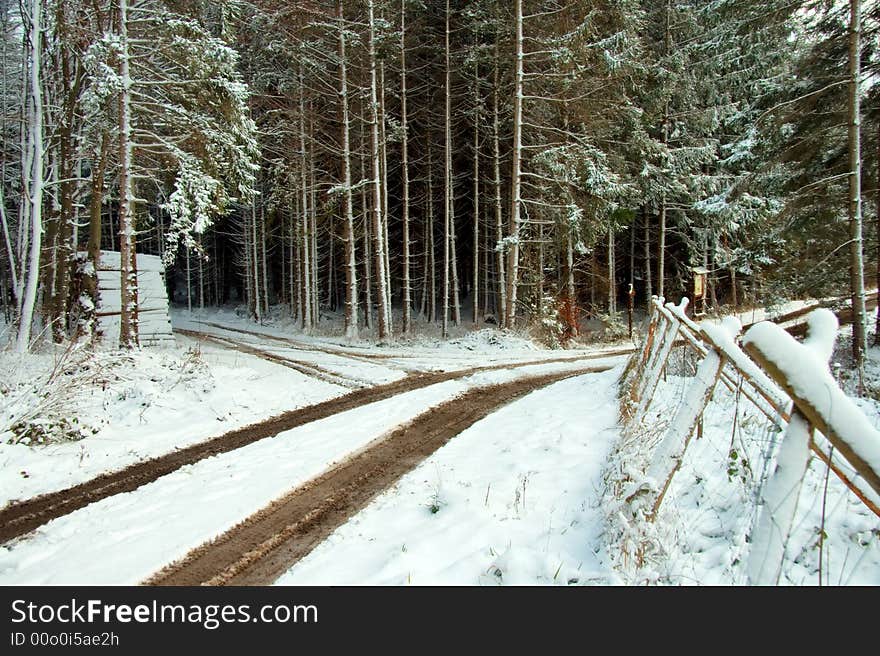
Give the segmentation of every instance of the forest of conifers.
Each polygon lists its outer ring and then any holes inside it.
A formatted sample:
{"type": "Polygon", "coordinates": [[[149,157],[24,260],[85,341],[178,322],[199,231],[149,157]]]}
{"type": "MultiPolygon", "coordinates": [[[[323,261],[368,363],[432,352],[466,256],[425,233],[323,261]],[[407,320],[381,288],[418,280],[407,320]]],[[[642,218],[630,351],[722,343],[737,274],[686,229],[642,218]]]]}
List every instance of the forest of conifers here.
{"type": "Polygon", "coordinates": [[[876,85],[880,2],[817,0],[76,0],[0,0],[3,39],[0,286],[6,317],[21,352],[40,339],[66,340],[90,332],[95,311],[94,265],[100,250],[121,251],[122,330],[105,338],[128,348],[138,343],[135,252],[162,255],[175,301],[194,306],[238,304],[257,320],[279,304],[307,330],[328,320],[351,338],[367,335],[382,340],[436,321],[445,337],[454,323],[571,330],[586,316],[614,326],[630,295],[643,307],[653,294],[676,300],[690,290],[693,266],[708,269],[707,303],[711,307],[764,305],[805,295],[851,294],[856,312],[854,350],[865,344],[864,286],[876,278],[876,221],[879,204],[880,94],[876,85]]]}

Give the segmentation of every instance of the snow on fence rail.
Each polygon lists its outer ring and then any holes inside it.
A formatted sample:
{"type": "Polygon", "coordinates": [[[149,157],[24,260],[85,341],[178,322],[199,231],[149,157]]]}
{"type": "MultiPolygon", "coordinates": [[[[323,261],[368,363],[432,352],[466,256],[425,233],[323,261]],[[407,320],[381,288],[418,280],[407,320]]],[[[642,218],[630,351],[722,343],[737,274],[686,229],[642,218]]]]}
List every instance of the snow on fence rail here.
{"type": "Polygon", "coordinates": [[[681,345],[698,359],[697,367],[658,441],[640,478],[629,473],[630,482],[622,494],[632,517],[640,515],[648,522],[654,522],[694,435],[703,435],[703,415],[719,384],[747,400],[776,428],[784,433],[775,458],[775,471],[758,484],[758,517],[750,536],[751,542],[748,559],[748,581],[759,584],[778,583],[786,545],[791,533],[800,489],[811,449],[862,503],[880,518],[880,434],[838,385],[828,367],[838,326],[836,317],[827,309],[814,310],[808,317],[807,336],[802,344],[775,324],[765,321],[750,328],[742,338],[743,348],[737,343],[742,328],[738,320],[730,317],[720,324],[697,324],[686,316],[687,298],[677,306],[655,297],[642,349],[634,355],[624,375],[622,415],[628,437],[644,434],[653,420],[648,415],[674,346],[681,345]]]}

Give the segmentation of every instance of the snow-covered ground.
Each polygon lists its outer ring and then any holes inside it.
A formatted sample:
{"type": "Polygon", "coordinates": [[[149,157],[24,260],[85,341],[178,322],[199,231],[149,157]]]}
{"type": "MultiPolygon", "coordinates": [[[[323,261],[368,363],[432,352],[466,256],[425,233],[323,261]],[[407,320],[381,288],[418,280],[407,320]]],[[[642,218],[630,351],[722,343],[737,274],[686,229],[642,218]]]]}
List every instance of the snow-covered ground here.
{"type": "MultiPolygon", "coordinates": [[[[237,344],[364,385],[382,384],[413,373],[535,361],[542,363],[517,369],[484,371],[343,412],[180,469],[138,489],[91,504],[0,547],[0,584],[135,584],[420,413],[472,388],[545,372],[573,370],[582,355],[610,354],[591,364],[620,363],[624,356],[610,356],[615,347],[547,351],[520,335],[483,330],[457,335],[447,343],[425,336],[381,345],[303,334],[282,322],[258,327],[230,312],[174,313],[175,326],[218,336],[218,343],[178,335],[178,347],[134,353],[62,354],[51,351],[24,359],[7,352],[0,356],[0,504],[62,488],[286,411],[347,393],[347,388],[235,349],[237,344]],[[31,422],[31,445],[10,442],[24,419],[31,422]],[[87,434],[82,440],[38,442],[60,432],[87,434]],[[57,426],[65,407],[78,422],[57,426]],[[40,406],[38,389],[49,389],[54,396],[40,406]]],[[[616,370],[564,380],[510,404],[468,428],[352,518],[277,582],[284,585],[313,584],[743,584],[760,486],[770,468],[779,433],[742,399],[720,386],[706,413],[703,437],[693,441],[656,520],[647,527],[621,524],[611,471],[617,466],[635,467],[651,450],[690,382],[691,364],[674,360],[652,408],[654,429],[628,444],[619,439],[616,370]]],[[[783,574],[785,584],[801,585],[828,584],[880,584],[880,522],[814,457],[804,483],[783,574]]],[[[880,397],[880,350],[872,349],[867,382],[869,391],[880,397]]],[[[856,401],[875,426],[880,426],[880,403],[869,398],[856,401]]]]}
{"type": "Polygon", "coordinates": [[[129,493],[115,495],[45,524],[32,534],[0,547],[0,584],[134,584],[199,545],[215,537],[280,496],[326,470],[329,466],[426,410],[472,388],[550,372],[572,370],[577,365],[560,363],[481,373],[416,390],[323,419],[185,467],[129,493]]]}
{"type": "MultiPolygon", "coordinates": [[[[265,339],[255,338],[252,333],[285,340],[295,348],[282,351],[295,358],[300,357],[304,348],[312,347],[323,355],[347,356],[347,366],[353,366],[353,362],[376,368],[372,370],[375,376],[382,366],[389,372],[426,371],[452,371],[477,366],[509,364],[527,361],[567,358],[575,359],[581,356],[615,352],[632,344],[603,344],[567,349],[544,349],[520,333],[487,328],[466,332],[459,328],[459,335],[446,340],[417,332],[409,338],[397,337],[395,341],[379,345],[366,340],[350,342],[340,337],[306,334],[290,324],[289,320],[277,320],[262,326],[243,319],[228,309],[212,309],[204,312],[175,310],[171,316],[176,327],[234,339],[246,343],[266,343],[265,339]]],[[[274,349],[282,348],[285,344],[269,341],[274,349]]],[[[331,357],[323,361],[331,367],[334,361],[331,357]]],[[[371,369],[367,369],[360,375],[369,377],[371,369]]]]}
{"type": "Polygon", "coordinates": [[[600,508],[603,463],[617,438],[616,370],[567,379],[532,393],[474,424],[387,490],[278,580],[277,584],[468,585],[537,584],[605,584],[619,581],[607,564],[600,538],[603,514],[600,508]]]}
{"type": "Polygon", "coordinates": [[[74,485],[104,473],[196,443],[279,413],[332,398],[349,391],[263,359],[177,336],[178,348],[145,349],[132,354],[108,353],[68,356],[72,362],[70,376],[48,385],[44,382],[62,356],[55,353],[22,356],[8,352],[0,354],[4,394],[0,398],[0,505],[74,485]],[[9,443],[15,438],[11,429],[34,407],[39,414],[32,420],[37,424],[56,426],[63,417],[84,428],[86,439],[30,445],[24,441],[9,443]],[[61,397],[51,408],[35,407],[40,394],[46,392],[61,397]]]}

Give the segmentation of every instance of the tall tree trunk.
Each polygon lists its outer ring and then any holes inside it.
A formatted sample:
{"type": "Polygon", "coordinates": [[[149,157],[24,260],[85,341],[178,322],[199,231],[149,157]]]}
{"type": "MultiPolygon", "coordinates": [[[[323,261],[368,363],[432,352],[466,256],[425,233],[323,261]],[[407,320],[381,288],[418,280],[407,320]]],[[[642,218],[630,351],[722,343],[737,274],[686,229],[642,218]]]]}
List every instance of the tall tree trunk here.
{"type": "Polygon", "coordinates": [[[507,285],[505,270],[505,253],[502,247],[504,234],[501,175],[500,134],[499,89],[500,81],[498,44],[496,40],[495,47],[493,84],[493,145],[494,155],[493,159],[495,200],[496,273],[497,283],[497,321],[500,328],[505,326],[506,313],[507,285]]]}
{"type": "Polygon", "coordinates": [[[608,312],[612,317],[617,313],[616,302],[616,269],[615,246],[615,235],[612,227],[609,227],[607,235],[608,255],[608,312]]]}
{"type": "MultiPolygon", "coordinates": [[[[0,223],[2,227],[5,247],[8,259],[11,284],[17,313],[20,304],[18,272],[18,264],[11,237],[6,207],[5,188],[7,168],[6,148],[0,148],[0,223]]],[[[7,34],[10,28],[10,3],[4,3],[0,8],[2,15],[0,26],[3,34],[7,34]]],[[[2,65],[3,71],[9,71],[8,56],[8,40],[3,39],[0,49],[2,53],[2,65]]],[[[8,97],[8,76],[3,74],[0,78],[0,93],[4,99],[8,97]]],[[[7,135],[7,117],[6,112],[0,112],[0,134],[7,135]]],[[[20,232],[24,232],[24,226],[20,226],[20,232]]]]}
{"type": "Polygon", "coordinates": [[[443,339],[448,338],[448,325],[450,278],[450,247],[452,227],[451,206],[450,198],[453,194],[452,185],[451,124],[451,88],[450,53],[450,1],[447,0],[445,16],[445,111],[444,134],[445,149],[444,166],[444,214],[443,285],[441,330],[443,339]]]}
{"type": "Polygon", "coordinates": [[[479,110],[480,106],[479,85],[479,68],[477,64],[473,84],[475,108],[473,138],[473,265],[472,294],[472,317],[475,324],[479,321],[479,302],[480,238],[479,222],[480,216],[479,182],[480,168],[479,141],[479,110]]]}
{"type": "Polygon", "coordinates": [[[261,255],[262,259],[261,264],[262,285],[263,313],[264,317],[268,315],[269,307],[269,291],[267,267],[267,236],[266,232],[267,228],[267,224],[265,214],[265,203],[261,203],[260,221],[261,235],[261,255]]]}
{"type": "Polygon", "coordinates": [[[406,0],[401,0],[400,47],[401,77],[401,121],[402,137],[401,141],[402,157],[401,167],[402,183],[402,220],[403,242],[403,334],[411,333],[412,325],[412,305],[411,288],[410,235],[409,208],[410,200],[408,142],[406,45],[406,0]]]}
{"type": "Polygon", "coordinates": [[[184,246],[185,254],[185,269],[187,293],[186,295],[187,299],[187,309],[191,314],[192,308],[192,287],[191,264],[191,249],[186,245],[184,246]]]}
{"type": "Polygon", "coordinates": [[[129,349],[138,346],[138,327],[137,312],[138,296],[135,251],[135,203],[132,170],[131,111],[131,84],[127,29],[127,0],[119,0],[118,26],[120,41],[120,77],[122,81],[122,89],[119,96],[119,141],[120,151],[118,231],[120,244],[121,276],[121,288],[120,347],[129,349]]]}
{"type": "MultiPolygon", "coordinates": [[[[877,249],[876,254],[877,260],[876,264],[877,268],[877,274],[876,281],[879,288],[880,286],[880,119],[877,123],[877,178],[875,198],[876,210],[875,210],[877,241],[877,249]]],[[[875,337],[874,341],[875,345],[880,344],[880,291],[878,293],[877,313],[875,327],[875,337]]]]}
{"type": "MultiPolygon", "coordinates": [[[[659,217],[659,235],[657,280],[658,294],[661,298],[665,297],[665,263],[667,212],[667,195],[665,189],[661,195],[661,203],[659,217]]],[[[671,54],[672,46],[671,18],[672,10],[672,0],[667,0],[665,15],[664,53],[667,57],[671,54]]],[[[670,105],[668,99],[665,104],[662,129],[662,143],[667,147],[669,140],[670,116],[670,105]]]]}
{"type": "Polygon", "coordinates": [[[25,116],[27,127],[23,157],[27,166],[23,166],[22,179],[23,214],[20,231],[28,234],[29,250],[25,258],[23,248],[21,259],[23,272],[19,279],[23,287],[18,295],[21,300],[16,347],[17,352],[25,352],[30,348],[31,326],[36,303],[42,236],[43,168],[44,153],[43,142],[43,102],[41,82],[41,60],[42,0],[31,0],[28,6],[29,18],[26,55],[28,59],[25,64],[28,68],[28,83],[25,116]]]}
{"type": "Polygon", "coordinates": [[[651,245],[650,234],[649,215],[646,208],[643,206],[642,210],[644,237],[645,263],[645,276],[646,306],[650,309],[650,305],[653,294],[652,281],[651,258],[651,245]]]}
{"type": "Polygon", "coordinates": [[[290,298],[290,317],[295,320],[299,311],[299,305],[296,300],[297,289],[296,278],[297,267],[296,252],[296,248],[299,243],[296,237],[296,211],[294,213],[287,230],[290,243],[290,254],[289,258],[290,266],[290,274],[288,282],[288,295],[290,298]]]}
{"type": "Polygon", "coordinates": [[[867,347],[863,249],[861,192],[860,113],[860,89],[861,19],[860,0],[850,0],[849,74],[849,164],[850,170],[849,191],[850,255],[850,272],[853,315],[853,356],[855,367],[860,371],[860,381],[863,381],[863,371],[864,357],[867,347]]]}
{"type": "MultiPolygon", "coordinates": [[[[364,305],[365,325],[368,330],[372,329],[373,306],[372,295],[372,269],[370,253],[371,252],[370,243],[370,229],[369,220],[365,214],[364,227],[363,252],[364,272],[364,286],[365,292],[364,305]]],[[[365,212],[368,206],[365,203],[365,212]]]]}
{"type": "Polygon", "coordinates": [[[101,135],[101,144],[96,151],[96,156],[92,162],[92,170],[91,193],[89,200],[89,241],[86,249],[90,259],[97,270],[99,258],[101,254],[101,210],[104,200],[104,173],[107,169],[107,158],[110,140],[105,130],[101,135]]]}
{"type": "Polygon", "coordinates": [[[572,336],[577,337],[579,331],[577,323],[578,311],[578,302],[575,285],[575,281],[573,243],[573,226],[570,222],[567,226],[566,237],[566,293],[571,311],[570,319],[572,320],[572,336]]]}
{"type": "Polygon", "coordinates": [[[659,216],[659,233],[658,252],[657,275],[658,297],[665,298],[665,259],[666,237],[666,195],[664,191],[661,200],[661,206],[659,216]]]}
{"type": "Polygon", "coordinates": [[[384,60],[379,60],[378,65],[378,88],[379,96],[378,113],[380,166],[381,176],[381,183],[380,187],[382,200],[383,254],[386,277],[386,287],[388,298],[388,313],[390,321],[391,313],[392,293],[389,242],[389,223],[390,219],[388,194],[387,148],[385,101],[385,71],[384,60]]]}
{"type": "MultiPolygon", "coordinates": [[[[52,292],[52,304],[50,317],[54,342],[59,343],[67,336],[67,323],[70,271],[74,246],[72,242],[75,224],[75,162],[74,123],[76,119],[76,93],[73,66],[69,49],[62,46],[59,53],[61,67],[62,103],[60,115],[61,122],[57,127],[59,148],[58,175],[60,179],[58,186],[59,207],[58,222],[58,237],[55,251],[54,274],[55,282],[52,292]]],[[[58,3],[56,9],[56,28],[61,42],[66,44],[70,39],[65,3],[58,3]]]]}
{"type": "Polygon", "coordinates": [[[507,287],[507,297],[505,325],[511,328],[515,327],[519,270],[519,251],[521,196],[522,119],[523,89],[523,23],[522,0],[515,0],[515,17],[516,29],[515,50],[515,82],[513,130],[511,193],[511,213],[509,221],[510,242],[508,246],[507,287]]]}
{"type": "Polygon", "coordinates": [[[434,223],[434,202],[432,152],[429,139],[428,148],[428,176],[427,199],[427,219],[428,223],[427,232],[427,236],[430,265],[430,295],[429,322],[436,322],[436,258],[434,236],[435,232],[434,223]]]}
{"type": "Polygon", "coordinates": [[[312,330],[312,304],[311,293],[312,289],[311,274],[309,225],[309,203],[307,170],[308,166],[306,146],[304,82],[302,68],[300,67],[299,76],[300,98],[299,97],[300,115],[299,120],[301,160],[300,165],[301,200],[302,206],[301,220],[303,225],[302,245],[303,263],[303,312],[301,320],[301,327],[305,330],[312,330]]]}
{"type": "MultiPolygon", "coordinates": [[[[342,0],[336,0],[336,16],[339,23],[338,45],[340,86],[339,101],[341,108],[342,137],[343,194],[343,202],[345,218],[345,271],[346,285],[345,308],[345,334],[347,339],[356,339],[358,335],[358,302],[356,260],[356,247],[354,227],[352,188],[350,134],[348,100],[347,63],[346,57],[345,28],[342,0]]],[[[332,277],[332,245],[333,237],[331,233],[330,246],[330,270],[328,274],[328,286],[332,277]]],[[[331,303],[330,294],[328,289],[328,303],[331,303]]]]}
{"type": "Polygon", "coordinates": [[[310,137],[311,155],[309,159],[309,173],[311,198],[309,219],[310,245],[311,281],[312,287],[310,296],[312,300],[312,325],[318,325],[320,316],[319,300],[318,265],[317,208],[317,190],[315,169],[313,120],[311,118],[314,114],[310,103],[310,137]]]}
{"type": "Polygon", "coordinates": [[[378,338],[382,340],[389,338],[392,329],[385,262],[383,204],[381,182],[377,75],[376,36],[376,25],[373,0],[368,0],[369,40],[370,98],[371,148],[373,201],[372,224],[377,286],[378,338]]]}
{"type": "MultiPolygon", "coordinates": [[[[363,255],[364,277],[365,326],[368,330],[372,329],[373,306],[372,295],[372,271],[370,242],[371,232],[370,220],[371,212],[366,184],[361,184],[361,201],[363,220],[363,255]]],[[[361,181],[366,180],[366,168],[364,160],[364,154],[365,150],[362,137],[360,163],[361,181]]]]}

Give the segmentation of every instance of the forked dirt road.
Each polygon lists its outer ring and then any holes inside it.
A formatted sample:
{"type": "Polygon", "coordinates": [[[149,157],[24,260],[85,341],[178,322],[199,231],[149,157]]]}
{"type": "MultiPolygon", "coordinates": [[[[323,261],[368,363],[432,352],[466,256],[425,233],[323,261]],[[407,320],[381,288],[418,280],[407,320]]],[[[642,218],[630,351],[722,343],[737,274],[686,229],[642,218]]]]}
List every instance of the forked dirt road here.
{"type": "MultiPolygon", "coordinates": [[[[108,473],[72,487],[8,505],[0,511],[0,543],[19,537],[52,520],[110,496],[132,491],[180,468],[219,454],[226,453],[263,439],[271,438],[281,433],[308,423],[410,391],[485,371],[520,368],[526,366],[559,362],[572,362],[571,357],[478,367],[446,372],[415,373],[392,383],[354,390],[342,396],[320,403],[284,413],[179,450],[108,473]]],[[[251,345],[236,344],[234,340],[223,338],[227,346],[234,348],[242,346],[254,355],[261,356],[262,352],[251,345]]],[[[585,361],[612,357],[615,353],[601,353],[583,357],[585,361]]],[[[272,359],[284,359],[273,354],[272,359]]]]}
{"type": "Polygon", "coordinates": [[[144,583],[151,585],[269,585],[349,518],[363,508],[375,497],[462,431],[501,407],[539,388],[568,377],[611,369],[610,364],[520,379],[511,382],[473,389],[423,413],[406,424],[375,440],[371,444],[306,484],[292,491],[213,540],[192,551],[183,559],[163,569],[144,583]]]}

